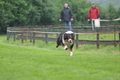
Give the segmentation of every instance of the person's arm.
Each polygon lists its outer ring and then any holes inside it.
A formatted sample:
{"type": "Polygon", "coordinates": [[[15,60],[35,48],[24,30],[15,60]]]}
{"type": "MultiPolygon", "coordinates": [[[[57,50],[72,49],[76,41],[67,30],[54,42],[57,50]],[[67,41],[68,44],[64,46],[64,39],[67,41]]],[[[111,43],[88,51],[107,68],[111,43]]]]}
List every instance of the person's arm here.
{"type": "Polygon", "coordinates": [[[89,8],[88,15],[88,21],[90,21],[90,18],[91,12],[89,8]]]}
{"type": "Polygon", "coordinates": [[[63,12],[61,10],[59,21],[62,21],[63,17],[63,12]]]}
{"type": "Polygon", "coordinates": [[[97,10],[97,18],[100,19],[100,11],[98,7],[97,10]]]}
{"type": "Polygon", "coordinates": [[[71,21],[73,21],[73,13],[71,9],[70,8],[70,13],[71,21]]]}

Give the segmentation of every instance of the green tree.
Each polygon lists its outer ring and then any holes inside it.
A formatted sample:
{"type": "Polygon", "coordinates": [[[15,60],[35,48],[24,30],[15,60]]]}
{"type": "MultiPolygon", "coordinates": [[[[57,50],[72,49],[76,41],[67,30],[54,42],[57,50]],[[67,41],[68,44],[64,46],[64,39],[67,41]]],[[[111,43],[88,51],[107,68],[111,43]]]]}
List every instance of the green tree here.
{"type": "MultiPolygon", "coordinates": [[[[28,0],[0,0],[0,8],[1,6],[0,13],[0,33],[4,33],[6,32],[6,28],[10,26],[18,26],[35,25],[52,25],[61,24],[58,22],[59,16],[60,18],[60,13],[63,8],[64,3],[68,3],[73,12],[74,18],[73,24],[76,25],[87,24],[87,17],[88,11],[91,6],[91,3],[90,3],[85,0],[28,0]]],[[[106,9],[102,7],[98,6],[101,12],[101,19],[114,19],[120,17],[120,8],[118,9],[117,9],[111,4],[110,3],[107,9],[106,9]]]]}
{"type": "Polygon", "coordinates": [[[119,17],[115,15],[117,15],[117,11],[113,5],[111,4],[109,4],[108,9],[108,16],[110,20],[111,18],[111,20],[116,18],[119,17]]]}

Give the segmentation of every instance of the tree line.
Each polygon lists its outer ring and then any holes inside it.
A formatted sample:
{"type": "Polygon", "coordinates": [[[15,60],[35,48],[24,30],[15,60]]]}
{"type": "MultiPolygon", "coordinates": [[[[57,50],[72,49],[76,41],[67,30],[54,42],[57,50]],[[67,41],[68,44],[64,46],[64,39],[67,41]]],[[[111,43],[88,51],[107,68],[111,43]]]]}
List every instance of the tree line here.
{"type": "MultiPolygon", "coordinates": [[[[58,20],[60,16],[60,13],[63,8],[63,4],[66,3],[68,3],[73,12],[74,16],[74,19],[73,24],[78,25],[88,23],[87,21],[87,17],[88,11],[91,6],[91,3],[86,1],[87,0],[0,0],[0,29],[0,33],[5,33],[7,27],[19,26],[34,25],[57,25],[61,23],[58,20]]],[[[112,4],[109,4],[108,8],[101,7],[98,5],[96,6],[100,8],[101,14],[101,19],[112,19],[119,18],[120,16],[120,8],[116,9],[112,4]]]]}

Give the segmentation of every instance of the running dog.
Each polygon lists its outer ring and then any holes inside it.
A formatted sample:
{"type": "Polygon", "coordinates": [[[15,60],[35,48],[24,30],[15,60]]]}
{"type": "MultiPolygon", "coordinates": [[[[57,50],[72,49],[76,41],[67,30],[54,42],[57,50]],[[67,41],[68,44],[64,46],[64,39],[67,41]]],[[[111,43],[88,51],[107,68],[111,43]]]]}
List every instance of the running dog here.
{"type": "Polygon", "coordinates": [[[66,31],[68,32],[63,32],[58,36],[57,40],[56,44],[57,42],[57,44],[56,48],[60,46],[61,45],[62,45],[64,50],[65,50],[69,49],[70,51],[70,56],[74,55],[73,54],[73,50],[74,42],[74,32],[70,31],[66,31]]]}

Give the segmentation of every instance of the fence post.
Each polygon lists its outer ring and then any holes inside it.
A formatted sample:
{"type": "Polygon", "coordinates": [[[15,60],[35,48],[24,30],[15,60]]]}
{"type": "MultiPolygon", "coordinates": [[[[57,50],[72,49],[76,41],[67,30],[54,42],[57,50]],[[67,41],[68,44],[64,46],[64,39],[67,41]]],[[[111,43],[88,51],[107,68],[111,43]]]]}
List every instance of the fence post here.
{"type": "Polygon", "coordinates": [[[56,36],[57,37],[60,35],[57,33],[56,36]]]}
{"type": "Polygon", "coordinates": [[[84,24],[82,24],[82,29],[84,29],[84,24]]]}
{"type": "Polygon", "coordinates": [[[22,45],[24,43],[23,36],[23,32],[21,32],[21,39],[22,45]]]}
{"type": "Polygon", "coordinates": [[[48,33],[45,33],[45,41],[47,45],[48,43],[48,33]]]}
{"type": "Polygon", "coordinates": [[[63,24],[62,26],[62,31],[63,29],[63,24]]]}
{"type": "Polygon", "coordinates": [[[78,34],[76,34],[76,48],[78,48],[78,34]]]}
{"type": "Polygon", "coordinates": [[[99,33],[97,33],[97,47],[99,50],[99,33]]]}
{"type": "Polygon", "coordinates": [[[35,32],[33,32],[33,46],[35,43],[35,32]]]}
{"type": "Polygon", "coordinates": [[[109,25],[107,23],[106,27],[108,30],[109,25]]]}
{"type": "Polygon", "coordinates": [[[116,48],[116,34],[115,31],[116,33],[115,25],[114,26],[114,45],[116,48]]]}
{"type": "Polygon", "coordinates": [[[32,42],[32,33],[30,31],[30,42],[32,42]]]}
{"type": "Polygon", "coordinates": [[[9,40],[10,36],[9,34],[11,33],[7,31],[7,40],[9,40]]]}
{"type": "Polygon", "coordinates": [[[15,38],[16,34],[17,33],[13,32],[14,42],[16,39],[15,38]]]}
{"type": "Polygon", "coordinates": [[[8,30],[9,30],[7,26],[7,40],[9,40],[9,34],[8,30]]]}
{"type": "Polygon", "coordinates": [[[118,33],[119,35],[119,52],[120,50],[120,33],[118,33]]]}
{"type": "Polygon", "coordinates": [[[44,26],[43,24],[42,29],[44,32],[44,26]]]}

